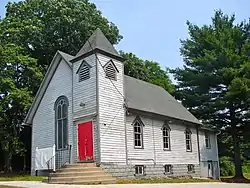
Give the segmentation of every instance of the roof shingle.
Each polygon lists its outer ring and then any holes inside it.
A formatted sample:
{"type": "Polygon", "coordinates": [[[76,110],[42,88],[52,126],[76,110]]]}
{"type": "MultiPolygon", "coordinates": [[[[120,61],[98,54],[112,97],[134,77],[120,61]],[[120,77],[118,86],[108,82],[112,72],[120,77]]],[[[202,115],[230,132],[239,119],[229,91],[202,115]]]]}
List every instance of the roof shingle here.
{"type": "Polygon", "coordinates": [[[128,108],[149,112],[165,116],[198,124],[202,123],[195,117],[181,104],[173,97],[166,91],[163,88],[156,85],[139,80],[128,76],[124,75],[125,95],[127,102],[128,108]]]}

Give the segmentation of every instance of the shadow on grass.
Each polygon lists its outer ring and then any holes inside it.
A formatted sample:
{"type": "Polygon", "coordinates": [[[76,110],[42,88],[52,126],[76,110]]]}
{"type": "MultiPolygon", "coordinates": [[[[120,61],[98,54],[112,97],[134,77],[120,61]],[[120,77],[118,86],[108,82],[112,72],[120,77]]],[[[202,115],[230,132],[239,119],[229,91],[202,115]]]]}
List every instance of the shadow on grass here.
{"type": "Polygon", "coordinates": [[[246,177],[242,178],[228,177],[224,178],[221,178],[221,181],[227,183],[239,183],[250,184],[250,179],[244,178],[246,177]]]}

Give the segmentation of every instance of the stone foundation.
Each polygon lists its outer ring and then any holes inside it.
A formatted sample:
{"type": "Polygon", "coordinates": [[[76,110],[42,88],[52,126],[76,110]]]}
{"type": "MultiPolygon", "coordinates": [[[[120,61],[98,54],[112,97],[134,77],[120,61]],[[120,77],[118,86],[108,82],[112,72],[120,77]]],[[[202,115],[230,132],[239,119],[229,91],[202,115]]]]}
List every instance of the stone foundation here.
{"type": "Polygon", "coordinates": [[[135,176],[135,165],[122,165],[107,163],[103,163],[99,166],[101,166],[105,172],[111,173],[114,177],[121,178],[143,178],[162,177],[201,177],[200,172],[201,174],[200,165],[195,165],[194,170],[195,168],[195,172],[189,173],[187,168],[187,164],[173,164],[172,170],[172,174],[165,174],[164,171],[164,166],[162,165],[144,165],[145,167],[145,175],[143,176],[135,176]]]}

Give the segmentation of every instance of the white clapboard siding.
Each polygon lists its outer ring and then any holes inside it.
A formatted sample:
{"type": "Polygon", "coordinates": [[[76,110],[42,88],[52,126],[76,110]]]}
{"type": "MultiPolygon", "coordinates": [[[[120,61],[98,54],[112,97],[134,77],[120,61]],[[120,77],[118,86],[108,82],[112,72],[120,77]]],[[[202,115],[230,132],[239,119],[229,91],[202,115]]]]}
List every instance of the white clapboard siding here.
{"type": "Polygon", "coordinates": [[[114,86],[109,79],[105,77],[105,73],[102,66],[104,66],[110,59],[110,58],[100,54],[98,54],[98,58],[101,62],[98,62],[98,93],[99,105],[98,103],[99,111],[99,119],[100,135],[101,157],[101,162],[110,162],[125,163],[126,159],[125,146],[125,128],[124,119],[125,111],[123,107],[124,102],[123,98],[120,94],[124,95],[123,86],[123,63],[116,60],[112,59],[119,72],[117,72],[117,80],[112,80],[114,86]]]}
{"type": "Polygon", "coordinates": [[[133,126],[132,124],[136,116],[132,115],[132,116],[126,116],[127,137],[128,157],[129,163],[134,164],[151,164],[155,162],[157,164],[199,164],[198,150],[197,141],[197,136],[196,129],[190,128],[192,132],[192,152],[186,152],[185,140],[185,136],[184,131],[185,133],[186,126],[182,125],[172,124],[169,125],[171,129],[170,135],[171,151],[164,151],[163,149],[162,126],[165,122],[159,120],[153,119],[147,117],[139,116],[143,122],[145,126],[143,128],[143,141],[144,149],[134,149],[134,137],[133,126]]]}
{"type": "MultiPolygon", "coordinates": [[[[57,68],[50,82],[35,114],[32,125],[32,168],[34,168],[34,152],[36,147],[41,148],[52,147],[55,142],[55,117],[54,104],[58,97],[63,95],[67,97],[69,102],[68,111],[68,126],[69,130],[68,131],[69,135],[68,140],[70,145],[72,145],[72,99],[72,71],[68,64],[62,59],[57,68]]],[[[55,61],[59,61],[59,58],[56,58],[55,61]]],[[[34,174],[34,169],[32,169],[32,173],[34,174]]]]}
{"type": "Polygon", "coordinates": [[[81,65],[83,61],[83,59],[80,60],[74,63],[73,64],[73,90],[74,110],[74,119],[82,117],[96,113],[96,60],[95,55],[90,55],[92,56],[89,56],[84,59],[92,68],[90,68],[90,78],[79,82],[79,74],[75,74],[81,65]],[[81,102],[85,106],[80,106],[81,102]]]}
{"type": "MultiPolygon", "coordinates": [[[[74,138],[74,145],[73,150],[74,156],[73,160],[78,162],[78,124],[83,122],[84,121],[92,121],[97,109],[96,104],[97,106],[96,99],[96,59],[95,55],[92,55],[73,63],[73,99],[74,103],[73,118],[76,122],[74,128],[73,136],[74,138]],[[77,72],[83,61],[87,63],[91,66],[90,71],[90,75],[89,79],[84,80],[80,82],[79,81],[79,72],[77,75],[77,72]],[[80,106],[81,102],[85,106],[80,106]]],[[[99,152],[97,140],[98,140],[98,134],[97,123],[94,119],[93,124],[93,129],[94,153],[94,157],[96,161],[99,161],[100,155],[99,157],[99,152]]]]}
{"type": "Polygon", "coordinates": [[[199,137],[200,145],[199,143],[200,149],[200,155],[201,161],[206,161],[210,160],[214,161],[218,161],[218,156],[217,141],[217,137],[215,133],[211,132],[206,132],[208,133],[210,137],[210,141],[211,147],[210,149],[206,148],[205,141],[205,131],[199,130],[199,137]]]}

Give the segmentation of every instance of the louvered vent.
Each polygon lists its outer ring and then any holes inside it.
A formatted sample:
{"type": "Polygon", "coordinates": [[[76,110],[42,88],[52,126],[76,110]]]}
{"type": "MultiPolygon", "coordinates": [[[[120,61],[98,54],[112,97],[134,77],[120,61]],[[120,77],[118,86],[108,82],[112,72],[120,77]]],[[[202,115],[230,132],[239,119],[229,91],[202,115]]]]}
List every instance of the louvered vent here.
{"type": "Polygon", "coordinates": [[[79,72],[79,82],[83,81],[90,78],[90,70],[89,66],[88,66],[85,64],[83,64],[80,69],[79,72]]]}
{"type": "Polygon", "coordinates": [[[107,78],[114,80],[116,80],[116,71],[113,65],[111,64],[113,63],[109,63],[106,67],[105,69],[106,77],[107,78]]]}

